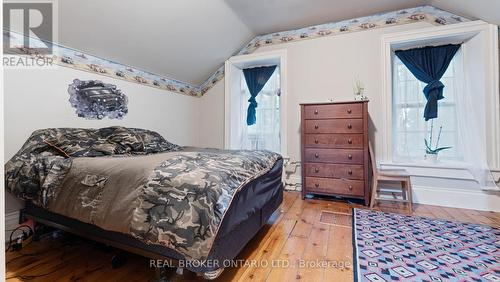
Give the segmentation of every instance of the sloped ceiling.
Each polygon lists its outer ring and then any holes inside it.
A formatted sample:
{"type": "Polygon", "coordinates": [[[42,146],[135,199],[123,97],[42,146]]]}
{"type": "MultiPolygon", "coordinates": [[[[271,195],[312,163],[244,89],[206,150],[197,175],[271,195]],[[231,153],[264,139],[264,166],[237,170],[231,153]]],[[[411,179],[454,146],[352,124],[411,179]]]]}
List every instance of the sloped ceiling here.
{"type": "Polygon", "coordinates": [[[344,20],[371,15],[378,13],[403,9],[422,5],[424,1],[418,0],[372,0],[368,1],[364,0],[306,0],[254,0],[250,1],[238,0],[224,0],[249,28],[256,34],[264,34],[300,28],[324,23],[344,20]]]}
{"type": "Polygon", "coordinates": [[[428,4],[466,16],[499,23],[500,0],[369,0],[224,0],[119,0],[66,0],[58,2],[59,18],[58,43],[108,59],[192,84],[199,85],[204,81],[229,57],[238,51],[257,35],[323,23],[336,21],[428,4]]]}
{"type": "Polygon", "coordinates": [[[58,1],[59,19],[58,41],[63,45],[124,64],[197,85],[204,81],[211,74],[233,53],[238,50],[255,35],[224,1],[214,0],[119,0],[66,0],[58,1]]]}

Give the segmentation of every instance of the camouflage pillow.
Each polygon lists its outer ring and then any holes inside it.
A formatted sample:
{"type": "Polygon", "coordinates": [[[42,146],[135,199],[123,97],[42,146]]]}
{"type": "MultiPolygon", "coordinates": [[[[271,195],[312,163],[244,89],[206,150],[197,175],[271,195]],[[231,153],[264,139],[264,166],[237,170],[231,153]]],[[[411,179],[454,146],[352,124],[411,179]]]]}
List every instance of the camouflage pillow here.
{"type": "Polygon", "coordinates": [[[106,142],[96,142],[92,144],[84,144],[77,140],[67,140],[49,139],[45,139],[44,142],[58,151],[62,155],[66,157],[96,157],[108,155],[113,155],[117,149],[117,145],[112,143],[106,142]]]}
{"type": "Polygon", "coordinates": [[[144,154],[149,154],[162,152],[173,151],[179,151],[182,147],[178,145],[171,143],[166,140],[157,132],[143,129],[134,128],[130,128],[142,141],[144,145],[144,154]]]}
{"type": "Polygon", "coordinates": [[[128,128],[122,127],[108,127],[106,128],[102,128],[98,130],[98,136],[104,139],[104,138],[111,144],[115,145],[115,154],[127,154],[140,152],[144,152],[144,144],[141,138],[132,130],[128,128]]]}
{"type": "MultiPolygon", "coordinates": [[[[52,128],[48,129],[44,129],[35,131],[30,138],[27,143],[32,143],[37,144],[37,139],[39,143],[50,147],[56,155],[67,157],[90,157],[108,155],[114,153],[114,147],[112,148],[105,142],[98,142],[93,131],[89,129],[71,128],[52,128]]],[[[40,153],[33,150],[29,153],[40,153]]]]}
{"type": "Polygon", "coordinates": [[[95,157],[118,154],[149,154],[170,151],[176,151],[182,148],[167,141],[159,134],[153,131],[143,129],[116,126],[97,129],[69,128],[56,128],[44,129],[35,131],[20,151],[29,151],[29,153],[39,153],[47,150],[48,146],[55,155],[59,155],[65,157],[95,157]]]}

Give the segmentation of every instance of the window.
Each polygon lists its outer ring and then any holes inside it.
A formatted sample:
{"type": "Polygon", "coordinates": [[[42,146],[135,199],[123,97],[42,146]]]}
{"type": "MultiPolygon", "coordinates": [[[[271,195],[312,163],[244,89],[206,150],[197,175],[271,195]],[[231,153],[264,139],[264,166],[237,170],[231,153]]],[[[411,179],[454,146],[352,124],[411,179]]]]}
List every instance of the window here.
{"type": "Polygon", "coordinates": [[[440,161],[462,161],[462,156],[460,148],[459,135],[457,123],[457,115],[456,98],[461,88],[459,84],[461,75],[459,74],[462,57],[460,51],[455,55],[441,81],[445,85],[444,92],[444,98],[438,102],[438,118],[432,119],[426,122],[423,117],[426,99],[422,91],[425,86],[425,84],[416,79],[403,63],[395,56],[393,56],[393,160],[402,162],[423,160],[425,155],[425,150],[424,139],[428,139],[432,128],[433,132],[432,146],[436,145],[440,128],[443,128],[439,142],[439,147],[447,146],[451,146],[451,149],[441,151],[439,155],[440,161]]]}
{"type": "Polygon", "coordinates": [[[225,63],[224,128],[224,148],[234,150],[248,149],[267,150],[273,151],[287,157],[287,143],[284,136],[287,136],[287,117],[286,63],[286,50],[276,50],[267,52],[260,52],[256,54],[240,55],[232,57],[225,63]],[[246,119],[250,96],[242,70],[247,68],[276,65],[277,66],[261,91],[256,97],[256,124],[247,127],[246,119]]]}
{"type": "Polygon", "coordinates": [[[256,98],[257,103],[256,114],[256,124],[248,126],[246,123],[247,111],[249,103],[250,94],[242,71],[241,73],[241,108],[240,123],[243,128],[241,136],[241,148],[251,150],[268,150],[280,153],[281,142],[280,137],[280,70],[278,66],[256,98]]]}

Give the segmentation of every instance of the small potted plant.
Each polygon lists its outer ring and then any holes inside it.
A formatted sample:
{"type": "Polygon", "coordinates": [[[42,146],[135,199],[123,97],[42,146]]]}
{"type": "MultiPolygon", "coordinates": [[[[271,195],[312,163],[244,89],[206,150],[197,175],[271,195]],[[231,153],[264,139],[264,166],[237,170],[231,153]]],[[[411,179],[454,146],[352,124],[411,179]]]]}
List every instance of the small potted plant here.
{"type": "Polygon", "coordinates": [[[439,143],[442,131],[442,126],[440,126],[439,132],[436,143],[434,147],[432,146],[433,132],[433,120],[431,120],[431,128],[429,138],[429,140],[425,139],[424,140],[426,151],[425,159],[431,161],[429,162],[435,163],[437,162],[438,154],[440,151],[452,148],[453,147],[446,146],[448,147],[439,147],[439,143]]]}

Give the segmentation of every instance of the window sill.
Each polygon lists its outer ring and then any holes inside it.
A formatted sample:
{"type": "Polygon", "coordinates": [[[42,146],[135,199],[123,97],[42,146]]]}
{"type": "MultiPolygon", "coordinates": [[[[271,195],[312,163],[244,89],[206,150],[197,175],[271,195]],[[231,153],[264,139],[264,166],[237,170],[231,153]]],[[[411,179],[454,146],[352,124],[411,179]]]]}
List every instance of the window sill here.
{"type": "Polygon", "coordinates": [[[474,180],[472,176],[468,170],[465,164],[460,163],[456,162],[447,162],[427,163],[423,162],[413,163],[407,163],[393,162],[390,161],[386,162],[380,162],[379,164],[381,169],[404,169],[412,176],[420,177],[441,178],[453,179],[468,180],[474,180]]]}
{"type": "Polygon", "coordinates": [[[379,162],[380,165],[400,166],[403,167],[418,167],[429,168],[450,169],[456,169],[467,170],[467,166],[463,163],[459,162],[455,162],[439,161],[435,163],[422,161],[418,162],[402,162],[386,161],[384,162],[379,162]]]}

